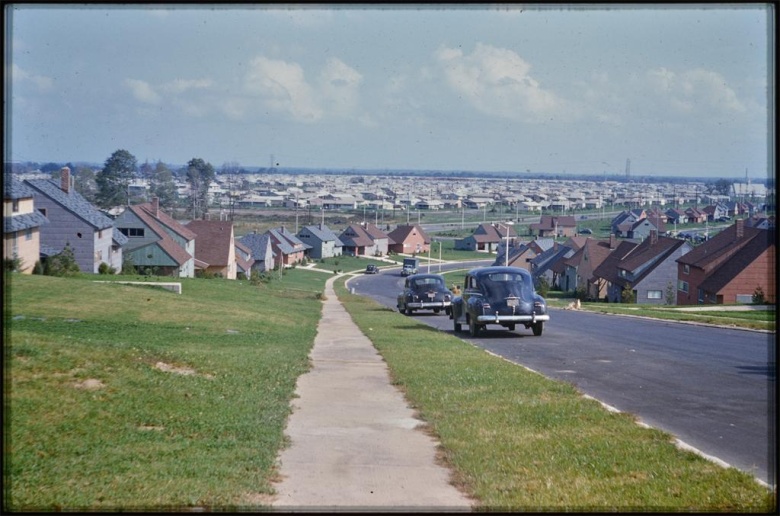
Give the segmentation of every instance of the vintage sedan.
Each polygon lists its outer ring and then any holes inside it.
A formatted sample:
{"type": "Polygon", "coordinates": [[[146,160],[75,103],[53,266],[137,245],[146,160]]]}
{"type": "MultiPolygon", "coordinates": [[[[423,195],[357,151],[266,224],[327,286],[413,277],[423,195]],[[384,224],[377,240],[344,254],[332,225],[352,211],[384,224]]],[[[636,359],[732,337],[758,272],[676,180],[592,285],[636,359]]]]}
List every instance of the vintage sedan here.
{"type": "Polygon", "coordinates": [[[455,332],[460,332],[463,324],[468,325],[470,335],[475,336],[489,324],[499,325],[513,331],[519,323],[527,329],[531,328],[535,336],[540,336],[549,317],[545,300],[535,292],[531,274],[526,270],[518,267],[492,266],[474,269],[468,272],[464,280],[464,286],[462,295],[453,299],[450,314],[455,332]]]}
{"type": "Polygon", "coordinates": [[[405,279],[404,290],[397,298],[397,305],[399,312],[410,315],[417,310],[433,310],[434,313],[439,313],[442,309],[448,314],[453,296],[452,292],[448,289],[442,276],[437,274],[416,274],[409,276],[405,279]]]}

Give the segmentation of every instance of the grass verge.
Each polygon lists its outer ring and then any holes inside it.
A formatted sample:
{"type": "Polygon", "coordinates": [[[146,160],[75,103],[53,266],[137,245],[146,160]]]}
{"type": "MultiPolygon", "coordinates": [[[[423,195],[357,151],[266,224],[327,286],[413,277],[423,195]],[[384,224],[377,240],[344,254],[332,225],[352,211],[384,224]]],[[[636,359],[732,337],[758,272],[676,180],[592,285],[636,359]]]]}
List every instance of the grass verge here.
{"type": "Polygon", "coordinates": [[[724,469],[692,453],[677,449],[668,433],[639,427],[631,415],[610,413],[594,400],[585,399],[569,384],[553,381],[489,354],[449,334],[435,330],[366,298],[348,293],[341,279],[334,284],[339,298],[363,332],[370,338],[389,366],[394,384],[398,386],[441,444],[442,457],[453,470],[457,484],[476,499],[483,511],[729,511],[765,512],[774,508],[774,496],[748,475],[732,468],[724,469]]]}
{"type": "Polygon", "coordinates": [[[180,296],[162,289],[92,282],[93,278],[156,282],[158,278],[85,276],[75,279],[14,275],[4,286],[5,439],[5,509],[11,511],[49,511],[178,510],[195,507],[228,509],[261,506],[271,493],[277,455],[284,442],[283,432],[297,378],[309,368],[308,358],[321,312],[320,296],[327,274],[291,270],[283,279],[255,285],[245,281],[180,279],[184,290],[180,296]]]}

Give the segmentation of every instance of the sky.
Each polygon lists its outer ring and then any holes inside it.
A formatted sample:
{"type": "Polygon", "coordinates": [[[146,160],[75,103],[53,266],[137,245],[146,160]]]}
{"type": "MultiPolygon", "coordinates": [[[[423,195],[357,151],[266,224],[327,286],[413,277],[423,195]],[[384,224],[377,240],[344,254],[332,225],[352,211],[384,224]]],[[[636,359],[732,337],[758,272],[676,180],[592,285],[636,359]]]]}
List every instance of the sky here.
{"type": "Polygon", "coordinates": [[[325,169],[507,171],[560,174],[617,174],[730,178],[774,176],[774,54],[773,4],[631,5],[603,7],[596,4],[482,4],[330,5],[170,4],[126,5],[5,4],[5,161],[104,163],[115,150],[126,149],[141,162],[180,164],[199,157],[219,169],[227,164],[325,169]]]}

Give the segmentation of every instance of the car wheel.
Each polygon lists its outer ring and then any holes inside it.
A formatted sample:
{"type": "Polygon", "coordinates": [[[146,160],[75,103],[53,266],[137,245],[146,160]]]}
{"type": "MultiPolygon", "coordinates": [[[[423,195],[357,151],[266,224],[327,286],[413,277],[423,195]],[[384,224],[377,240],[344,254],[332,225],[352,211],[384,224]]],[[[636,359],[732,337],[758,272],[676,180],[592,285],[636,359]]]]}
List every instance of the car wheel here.
{"type": "Polygon", "coordinates": [[[405,311],[405,313],[407,316],[411,316],[413,311],[409,308],[407,307],[405,311]]]}
{"type": "Polygon", "coordinates": [[[440,313],[440,309],[438,308],[434,308],[433,310],[435,314],[439,314],[440,313]]]}
{"type": "Polygon", "coordinates": [[[480,326],[475,323],[474,321],[470,320],[469,321],[469,333],[471,337],[476,337],[479,332],[480,326]]]}
{"type": "Polygon", "coordinates": [[[533,324],[532,327],[533,335],[536,336],[541,336],[543,332],[544,327],[544,323],[545,322],[541,321],[533,324]]]}
{"type": "Polygon", "coordinates": [[[460,323],[456,322],[456,321],[453,317],[453,322],[454,332],[456,332],[457,333],[462,331],[462,327],[460,323]]]}
{"type": "Polygon", "coordinates": [[[514,331],[515,329],[515,324],[509,324],[507,327],[509,331],[514,331]]]}

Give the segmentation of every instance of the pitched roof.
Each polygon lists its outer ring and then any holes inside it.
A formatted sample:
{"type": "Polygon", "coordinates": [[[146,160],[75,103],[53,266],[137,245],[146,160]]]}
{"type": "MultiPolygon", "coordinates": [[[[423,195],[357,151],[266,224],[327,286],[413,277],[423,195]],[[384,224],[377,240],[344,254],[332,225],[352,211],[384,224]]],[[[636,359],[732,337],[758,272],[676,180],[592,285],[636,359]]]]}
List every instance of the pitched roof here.
{"type": "Polygon", "coordinates": [[[422,227],[416,224],[410,225],[399,225],[387,235],[395,243],[399,243],[403,242],[416,230],[419,235],[423,238],[425,244],[429,244],[431,241],[430,237],[426,234],[422,227]]]}
{"type": "Polygon", "coordinates": [[[251,233],[241,237],[238,242],[250,250],[252,257],[257,261],[264,261],[266,258],[266,253],[270,252],[272,257],[274,253],[270,245],[270,234],[268,233],[259,234],[255,233],[251,233]]]}
{"type": "Polygon", "coordinates": [[[389,235],[381,230],[375,225],[370,223],[366,223],[364,227],[366,232],[374,241],[384,239],[388,239],[388,243],[396,243],[390,239],[389,235]]]}
{"type": "Polygon", "coordinates": [[[134,205],[127,208],[142,221],[160,240],[142,247],[156,244],[180,266],[193,258],[185,249],[178,244],[158,222],[158,220],[151,215],[139,205],[134,205]]]}
{"type": "Polygon", "coordinates": [[[593,275],[615,284],[622,285],[628,284],[626,280],[620,277],[619,273],[618,264],[639,245],[631,240],[622,240],[613,252],[609,254],[599,266],[594,269],[593,275]]]}
{"type": "Polygon", "coordinates": [[[530,225],[530,228],[534,230],[553,230],[557,227],[576,227],[576,221],[574,216],[560,216],[542,215],[539,223],[534,223],[530,225]]]}
{"type": "Polygon", "coordinates": [[[272,246],[274,243],[282,254],[290,254],[303,251],[311,248],[311,246],[302,242],[293,234],[282,227],[268,230],[268,232],[271,236],[272,246]]]}
{"type": "Polygon", "coordinates": [[[232,242],[233,228],[232,222],[226,221],[192,220],[185,226],[196,234],[195,245],[195,258],[206,262],[212,266],[228,266],[232,242]]]}
{"type": "Polygon", "coordinates": [[[337,235],[327,226],[322,224],[306,226],[303,228],[307,230],[316,237],[323,242],[335,242],[335,246],[342,246],[343,244],[339,239],[337,235]]]}
{"type": "MultiPolygon", "coordinates": [[[[760,232],[743,245],[738,253],[734,253],[713,270],[700,285],[701,290],[715,293],[720,291],[740,273],[747,269],[764,251],[776,245],[770,231],[763,230],[759,230],[760,232]]],[[[752,290],[755,286],[747,285],[748,290],[752,290]]]]}
{"type": "Polygon", "coordinates": [[[14,200],[15,199],[30,198],[34,196],[34,191],[29,186],[18,180],[14,179],[10,173],[6,172],[4,175],[4,189],[3,191],[4,199],[14,200]]]}
{"type": "Polygon", "coordinates": [[[374,241],[364,228],[359,224],[351,224],[339,235],[339,239],[343,242],[346,247],[369,247],[374,245],[374,241]]]}
{"type": "Polygon", "coordinates": [[[113,227],[113,220],[99,210],[79,193],[73,189],[66,193],[61,189],[60,184],[52,180],[26,180],[25,183],[32,188],[36,195],[44,195],[98,230],[101,230],[113,227]]]}
{"type": "Polygon", "coordinates": [[[185,240],[189,241],[194,239],[196,235],[185,226],[177,221],[161,210],[157,209],[155,211],[155,205],[152,203],[145,203],[136,205],[141,211],[142,210],[161,224],[177,234],[185,240]]]}
{"type": "Polygon", "coordinates": [[[761,233],[767,231],[756,228],[745,227],[743,221],[739,220],[734,224],[726,228],[685,255],[676,260],[678,263],[690,265],[704,269],[710,269],[718,265],[722,261],[738,251],[746,244],[761,233]],[[743,227],[738,232],[738,226],[743,227]]]}

